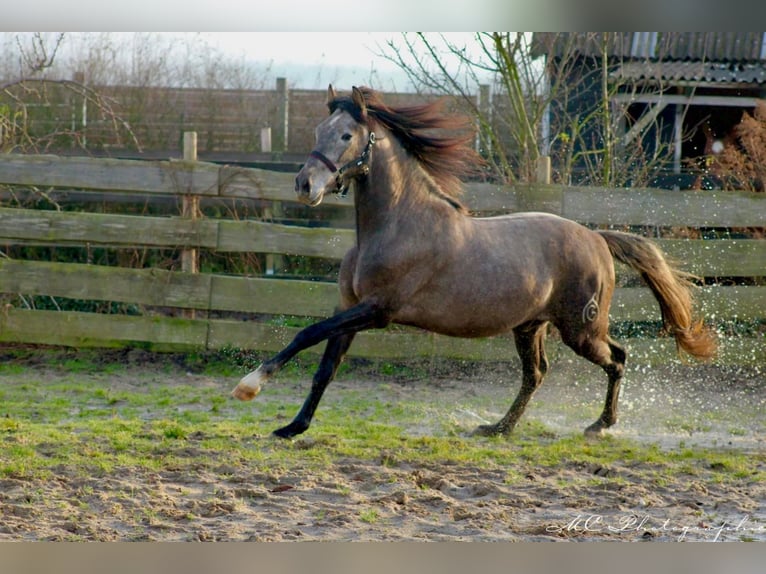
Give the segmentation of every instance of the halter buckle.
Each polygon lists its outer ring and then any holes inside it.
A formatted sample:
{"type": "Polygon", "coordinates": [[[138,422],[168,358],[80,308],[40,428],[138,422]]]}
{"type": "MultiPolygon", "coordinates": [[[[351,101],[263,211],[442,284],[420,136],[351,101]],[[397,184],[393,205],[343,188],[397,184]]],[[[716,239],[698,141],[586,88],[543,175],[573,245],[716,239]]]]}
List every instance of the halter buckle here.
{"type": "Polygon", "coordinates": [[[369,160],[372,147],[376,141],[376,135],[372,130],[369,134],[367,144],[358,158],[347,163],[339,169],[336,170],[336,188],[332,191],[342,197],[347,197],[349,187],[348,184],[350,180],[360,177],[369,175],[369,160]]]}

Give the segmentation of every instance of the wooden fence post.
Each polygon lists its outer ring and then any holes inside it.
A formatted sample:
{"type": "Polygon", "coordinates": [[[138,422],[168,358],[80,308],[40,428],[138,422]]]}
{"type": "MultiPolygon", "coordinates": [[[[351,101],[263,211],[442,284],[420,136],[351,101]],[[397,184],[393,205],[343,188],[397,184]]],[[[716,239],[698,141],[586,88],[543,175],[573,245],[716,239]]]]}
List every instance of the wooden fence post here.
{"type": "MultiPolygon", "coordinates": [[[[284,264],[283,256],[281,254],[267,253],[266,256],[265,275],[272,276],[282,269],[284,264]]],[[[264,206],[263,217],[264,220],[273,222],[274,219],[282,217],[284,213],[281,201],[272,201],[270,205],[264,206]]]]}
{"type": "Polygon", "coordinates": [[[547,185],[551,183],[551,160],[550,156],[541,156],[537,158],[536,167],[536,183],[541,184],[545,184],[547,185]]]}
{"type": "MultiPolygon", "coordinates": [[[[276,84],[277,102],[275,124],[270,134],[270,140],[272,159],[281,160],[288,149],[289,115],[289,97],[288,86],[286,78],[276,78],[276,84]]],[[[281,255],[271,253],[266,255],[266,262],[265,275],[273,275],[283,266],[283,259],[281,255]]],[[[264,208],[263,216],[265,220],[271,220],[275,217],[280,217],[283,213],[281,202],[273,201],[270,206],[264,208]]]]}
{"type": "Polygon", "coordinates": [[[261,153],[271,153],[272,149],[272,131],[270,127],[263,127],[260,132],[261,146],[261,153]]]}
{"type": "MultiPolygon", "coordinates": [[[[187,248],[182,250],[181,257],[182,272],[195,274],[199,272],[199,250],[196,248],[187,248]]],[[[193,162],[197,161],[197,132],[184,132],[183,143],[183,160],[186,162],[193,162]]],[[[198,219],[200,214],[199,205],[199,196],[185,194],[182,199],[182,217],[194,220],[198,219]]],[[[195,318],[195,309],[185,309],[184,316],[188,318],[195,318]]]]}
{"type": "Polygon", "coordinates": [[[289,113],[289,96],[287,82],[286,78],[276,78],[277,105],[275,123],[272,133],[272,141],[273,151],[272,158],[279,161],[288,148],[288,139],[289,121],[288,117],[289,113]]]}

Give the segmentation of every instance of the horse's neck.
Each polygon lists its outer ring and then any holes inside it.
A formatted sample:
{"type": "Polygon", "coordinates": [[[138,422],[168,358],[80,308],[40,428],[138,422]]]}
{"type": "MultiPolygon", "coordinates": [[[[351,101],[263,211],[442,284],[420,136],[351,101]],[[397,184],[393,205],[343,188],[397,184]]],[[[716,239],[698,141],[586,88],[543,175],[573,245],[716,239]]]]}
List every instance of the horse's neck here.
{"type": "Polygon", "coordinates": [[[400,244],[408,238],[426,240],[437,240],[436,235],[458,230],[465,222],[456,222],[452,225],[442,225],[444,218],[467,218],[436,192],[436,182],[400,147],[395,148],[374,149],[375,158],[370,164],[369,176],[358,181],[355,193],[357,246],[379,244],[377,249],[388,250],[387,245],[400,244]]]}
{"type": "Polygon", "coordinates": [[[368,177],[358,181],[355,197],[358,232],[360,226],[374,231],[394,218],[399,221],[433,216],[433,210],[440,211],[444,206],[444,200],[432,191],[436,185],[432,178],[405,151],[392,136],[387,135],[380,147],[376,146],[368,177]]]}

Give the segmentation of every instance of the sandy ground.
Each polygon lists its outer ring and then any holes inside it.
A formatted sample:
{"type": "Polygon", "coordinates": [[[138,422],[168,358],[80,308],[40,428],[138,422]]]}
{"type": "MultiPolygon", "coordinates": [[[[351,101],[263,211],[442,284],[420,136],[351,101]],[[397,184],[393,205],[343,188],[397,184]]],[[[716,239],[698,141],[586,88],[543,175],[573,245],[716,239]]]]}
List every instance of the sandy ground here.
{"type": "MultiPolygon", "coordinates": [[[[560,540],[697,541],[766,540],[766,483],[744,479],[724,483],[713,480],[713,468],[657,481],[646,481],[652,470],[647,463],[563,464],[550,469],[524,466],[514,469],[519,479],[508,483],[506,469],[487,470],[452,464],[419,465],[382,458],[378,460],[340,460],[319,475],[305,468],[269,469],[232,467],[225,463],[193,473],[166,470],[86,478],[69,476],[64,468],[53,480],[36,481],[0,478],[0,540],[314,541],[318,540],[537,541],[560,540]]],[[[766,383],[759,370],[706,367],[682,372],[679,367],[630,372],[621,403],[621,422],[613,429],[614,434],[660,443],[666,450],[698,445],[740,449],[754,454],[760,470],[766,469],[763,432],[766,427],[766,383]],[[680,420],[683,424],[660,427],[657,420],[680,420]]],[[[341,400],[345,389],[367,388],[396,397],[430,398],[438,415],[452,417],[467,428],[500,415],[510,402],[510,390],[493,375],[461,374],[461,379],[441,376],[438,381],[417,381],[381,386],[373,378],[341,380],[331,386],[323,408],[341,400]],[[471,399],[498,396],[497,412],[477,407],[471,399]]],[[[604,383],[588,373],[551,375],[526,414],[563,433],[584,428],[603,401],[604,383]]],[[[309,432],[289,446],[298,449],[322,448],[322,434],[309,432]]],[[[229,390],[232,380],[205,378],[205,382],[229,390]]],[[[436,432],[427,425],[407,430],[413,434],[436,432]]],[[[202,434],[187,438],[191,453],[202,434]]],[[[253,441],[275,441],[264,436],[253,441]]]]}

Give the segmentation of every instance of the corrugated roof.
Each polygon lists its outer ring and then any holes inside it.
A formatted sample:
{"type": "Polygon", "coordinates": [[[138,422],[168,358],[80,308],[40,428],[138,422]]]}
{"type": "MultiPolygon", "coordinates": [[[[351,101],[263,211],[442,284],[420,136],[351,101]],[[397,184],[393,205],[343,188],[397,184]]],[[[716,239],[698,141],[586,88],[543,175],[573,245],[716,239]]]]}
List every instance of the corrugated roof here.
{"type": "Polygon", "coordinates": [[[691,61],[630,61],[620,64],[612,74],[612,77],[628,80],[662,80],[671,82],[686,81],[702,82],[700,81],[717,82],[759,84],[766,84],[766,62],[757,63],[713,62],[691,61]]]}
{"type": "Polygon", "coordinates": [[[627,32],[593,33],[579,32],[577,33],[534,33],[532,43],[532,52],[534,56],[549,55],[560,57],[574,52],[588,56],[601,56],[602,43],[606,42],[610,56],[623,59],[689,60],[728,62],[753,62],[766,60],[766,32],[627,32]]]}

